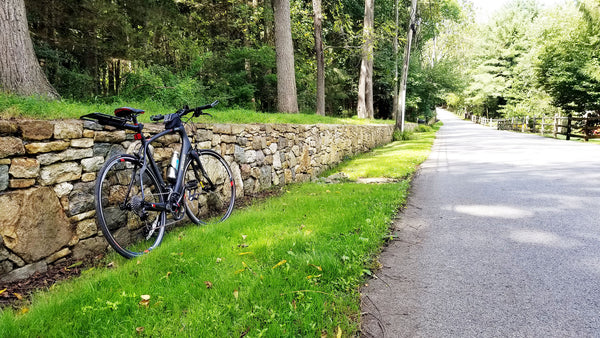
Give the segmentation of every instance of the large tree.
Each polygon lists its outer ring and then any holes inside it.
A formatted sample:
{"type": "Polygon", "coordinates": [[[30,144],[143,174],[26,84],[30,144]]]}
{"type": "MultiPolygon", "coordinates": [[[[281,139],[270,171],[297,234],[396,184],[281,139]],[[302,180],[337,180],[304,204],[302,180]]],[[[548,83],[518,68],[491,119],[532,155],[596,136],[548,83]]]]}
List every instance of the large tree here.
{"type": "Polygon", "coordinates": [[[358,103],[357,110],[359,118],[374,118],[373,99],[373,65],[374,25],[374,0],[365,0],[364,22],[363,31],[362,62],[361,62],[358,92],[358,103]]]}
{"type": "Polygon", "coordinates": [[[324,59],[324,55],[322,37],[322,21],[321,0],[313,0],[314,25],[315,37],[315,50],[317,66],[317,91],[316,114],[325,116],[325,80],[324,59]]]}
{"type": "Polygon", "coordinates": [[[276,63],[277,69],[277,87],[278,109],[280,112],[293,113],[298,113],[297,95],[295,78],[294,55],[294,51],[291,30],[290,7],[289,0],[273,0],[275,28],[276,63]]]}
{"type": "Polygon", "coordinates": [[[33,45],[29,33],[24,0],[2,0],[0,3],[0,91],[24,95],[37,95],[46,96],[52,98],[58,98],[59,96],[55,89],[51,86],[41,68],[34,52],[33,45]]]}

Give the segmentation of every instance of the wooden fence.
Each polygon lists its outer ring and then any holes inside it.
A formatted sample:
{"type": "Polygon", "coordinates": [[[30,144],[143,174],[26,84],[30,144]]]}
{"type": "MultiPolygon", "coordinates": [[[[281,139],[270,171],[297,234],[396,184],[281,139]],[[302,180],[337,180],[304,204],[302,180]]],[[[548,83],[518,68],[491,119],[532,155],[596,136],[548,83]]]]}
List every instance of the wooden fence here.
{"type": "Polygon", "coordinates": [[[508,130],[521,132],[538,133],[543,136],[547,135],[551,135],[555,138],[559,135],[564,135],[568,141],[571,137],[582,138],[586,141],[596,138],[600,138],[600,117],[575,117],[569,116],[563,117],[559,116],[549,117],[518,117],[506,119],[492,119],[471,115],[471,120],[476,123],[496,128],[499,130],[508,130]]]}

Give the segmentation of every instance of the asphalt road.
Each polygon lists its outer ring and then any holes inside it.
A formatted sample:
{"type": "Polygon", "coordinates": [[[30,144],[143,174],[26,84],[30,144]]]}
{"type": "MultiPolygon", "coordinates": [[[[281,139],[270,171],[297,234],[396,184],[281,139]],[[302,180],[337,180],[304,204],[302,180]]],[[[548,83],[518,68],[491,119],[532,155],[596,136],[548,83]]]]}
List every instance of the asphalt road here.
{"type": "Polygon", "coordinates": [[[439,132],[431,154],[413,181],[413,188],[406,207],[395,223],[396,238],[379,258],[383,267],[362,291],[362,336],[367,337],[600,337],[600,145],[563,141],[531,135],[496,130],[460,120],[449,112],[438,110],[438,117],[445,123],[439,132]]]}

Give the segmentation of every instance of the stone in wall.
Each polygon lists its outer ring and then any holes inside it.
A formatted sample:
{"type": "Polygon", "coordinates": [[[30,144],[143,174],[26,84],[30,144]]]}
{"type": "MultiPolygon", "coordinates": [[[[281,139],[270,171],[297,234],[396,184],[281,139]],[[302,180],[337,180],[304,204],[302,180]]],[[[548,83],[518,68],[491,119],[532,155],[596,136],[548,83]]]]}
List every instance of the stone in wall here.
{"type": "Polygon", "coordinates": [[[9,174],[16,178],[33,178],[37,177],[40,170],[40,163],[36,159],[28,158],[13,158],[10,169],[9,174]]]}
{"type": "Polygon", "coordinates": [[[0,134],[8,135],[12,135],[17,134],[18,128],[17,123],[13,121],[0,119],[0,134]]]}
{"type": "Polygon", "coordinates": [[[74,139],[81,138],[83,133],[83,125],[81,121],[65,120],[56,120],[54,126],[54,139],[74,139]]]}
{"type": "Polygon", "coordinates": [[[84,172],[95,172],[99,171],[104,163],[104,157],[100,156],[96,156],[96,157],[87,158],[82,160],[81,163],[84,172]]]}
{"type": "Polygon", "coordinates": [[[25,154],[25,148],[21,139],[14,137],[8,136],[10,137],[0,137],[0,159],[10,156],[16,155],[20,155],[25,154]]]}
{"type": "Polygon", "coordinates": [[[77,180],[81,177],[82,171],[82,167],[75,162],[65,162],[51,165],[44,167],[40,172],[40,185],[51,185],[56,183],[60,183],[70,181],[77,180]]]}
{"type": "Polygon", "coordinates": [[[42,140],[49,139],[52,137],[54,130],[54,126],[51,121],[31,120],[24,120],[19,122],[19,128],[21,131],[23,138],[27,140],[42,140]]]}
{"type": "Polygon", "coordinates": [[[23,259],[26,263],[31,263],[48,256],[55,252],[67,244],[73,235],[70,223],[63,211],[58,199],[52,188],[48,187],[40,187],[23,190],[12,191],[0,195],[0,233],[6,247],[23,259]]]}
{"type": "Polygon", "coordinates": [[[5,275],[0,278],[0,282],[11,282],[27,278],[31,276],[37,272],[43,272],[47,271],[47,266],[46,262],[38,262],[16,269],[5,275]]]}
{"type": "Polygon", "coordinates": [[[73,258],[77,260],[97,254],[105,251],[108,245],[103,237],[95,237],[87,239],[78,242],[73,249],[73,258]]]}
{"type": "Polygon", "coordinates": [[[76,183],[73,187],[72,191],[69,195],[69,215],[71,216],[85,212],[89,212],[95,208],[94,203],[94,194],[95,182],[84,182],[82,183],[76,183]]]}
{"type": "Polygon", "coordinates": [[[126,132],[123,130],[120,130],[116,131],[97,131],[94,138],[95,142],[114,143],[116,143],[121,142],[126,140],[126,132]]]}
{"type": "Polygon", "coordinates": [[[49,153],[47,152],[60,151],[65,150],[70,144],[70,142],[59,140],[61,141],[30,143],[24,146],[28,154],[49,153]]]}
{"type": "Polygon", "coordinates": [[[9,170],[7,165],[0,165],[0,191],[6,190],[8,188],[9,182],[9,177],[8,170],[9,170]]]}

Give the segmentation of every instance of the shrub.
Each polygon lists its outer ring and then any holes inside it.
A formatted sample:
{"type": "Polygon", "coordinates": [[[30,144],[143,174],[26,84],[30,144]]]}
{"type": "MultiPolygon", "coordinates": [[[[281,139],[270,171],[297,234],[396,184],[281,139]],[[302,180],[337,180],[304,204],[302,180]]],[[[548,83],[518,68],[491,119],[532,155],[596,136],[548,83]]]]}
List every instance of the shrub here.
{"type": "Polygon", "coordinates": [[[413,138],[413,132],[409,131],[406,131],[406,130],[402,132],[398,130],[395,130],[393,133],[393,141],[404,141],[409,140],[413,138]]]}

